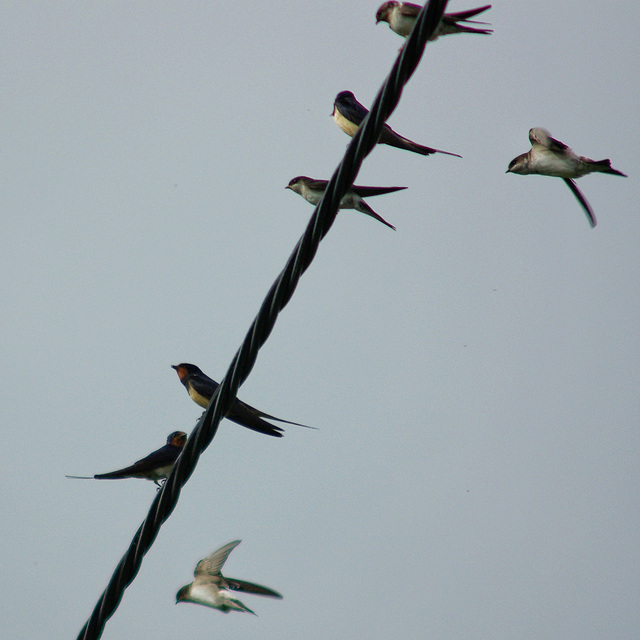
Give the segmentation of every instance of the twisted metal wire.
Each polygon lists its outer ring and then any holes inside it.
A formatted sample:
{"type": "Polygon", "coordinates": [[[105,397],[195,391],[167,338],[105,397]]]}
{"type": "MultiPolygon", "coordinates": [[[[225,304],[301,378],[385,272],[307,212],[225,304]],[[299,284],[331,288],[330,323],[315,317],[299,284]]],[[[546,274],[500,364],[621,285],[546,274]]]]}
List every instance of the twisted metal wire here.
{"type": "Polygon", "coordinates": [[[176,506],[182,488],[193,472],[201,454],[209,445],[216,433],[221,419],[227,414],[239,388],[249,375],[257,359],[258,352],[269,336],[280,312],[290,300],[302,275],[311,263],[322,240],[334,222],[341,199],[354,181],[365,158],[376,144],[384,124],[399,102],[404,87],[419,63],[428,39],[436,29],[443,15],[448,0],[431,0],[418,18],[414,28],[377,96],[370,111],[350,143],[343,159],[334,173],[302,237],[298,242],[285,267],[270,289],[241,346],[211,400],[209,406],[198,421],[161,491],[156,495],[147,516],[134,536],[129,548],[117,566],[108,585],[76,640],[96,640],[101,636],[106,623],[116,610],[127,588],[136,577],[144,556],[152,545],[162,525],[176,506]]]}

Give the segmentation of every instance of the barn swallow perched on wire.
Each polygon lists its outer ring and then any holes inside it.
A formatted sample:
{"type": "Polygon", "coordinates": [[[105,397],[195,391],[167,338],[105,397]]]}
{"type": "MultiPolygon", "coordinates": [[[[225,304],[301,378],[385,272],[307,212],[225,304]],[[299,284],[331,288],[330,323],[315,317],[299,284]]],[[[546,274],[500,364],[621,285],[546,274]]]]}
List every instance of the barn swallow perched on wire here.
{"type": "MultiPolygon", "coordinates": [[[[355,97],[351,91],[341,91],[335,98],[332,115],[338,127],[353,138],[362,122],[369,112],[355,97]]],[[[378,144],[384,144],[417,153],[425,156],[435,153],[440,153],[460,157],[460,155],[417,144],[397,133],[385,124],[378,140],[378,144]]]]}
{"type": "Polygon", "coordinates": [[[507,171],[522,175],[536,174],[562,178],[584,209],[592,228],[596,226],[597,222],[594,214],[589,204],[577,187],[574,180],[592,172],[606,173],[626,177],[624,173],[612,168],[609,159],[595,161],[583,156],[579,156],[563,143],[551,137],[547,131],[541,128],[532,128],[529,132],[529,137],[532,147],[530,151],[515,158],[510,162],[507,171]]]}
{"type": "Polygon", "coordinates": [[[176,604],[180,602],[191,602],[217,609],[225,613],[232,611],[246,612],[256,615],[253,611],[236,598],[232,596],[232,592],[236,591],[282,599],[282,595],[275,591],[266,587],[237,579],[224,577],[221,572],[222,567],[233,549],[240,544],[241,540],[235,540],[225,545],[200,561],[196,566],[194,573],[194,581],[180,589],[176,596],[176,604]]]}
{"type": "MultiPolygon", "coordinates": [[[[411,34],[417,18],[423,7],[419,5],[404,2],[390,1],[382,4],[376,14],[376,23],[387,22],[392,31],[406,38],[411,34]]],[[[471,18],[491,8],[491,4],[473,9],[456,13],[444,14],[437,28],[428,41],[435,41],[438,37],[458,33],[472,33],[488,35],[493,31],[489,29],[470,27],[459,23],[464,23],[486,25],[487,23],[469,20],[471,18]]]]}
{"type": "Polygon", "coordinates": [[[107,479],[140,478],[152,480],[158,487],[162,486],[158,481],[168,476],[176,460],[185,446],[187,439],[187,434],[181,431],[174,431],[167,437],[167,444],[130,466],[119,470],[87,477],[71,476],[65,477],[77,479],[107,479]]]}
{"type": "MultiPolygon", "coordinates": [[[[395,231],[396,228],[385,220],[378,214],[364,201],[363,197],[370,197],[389,193],[405,189],[408,187],[378,187],[360,186],[352,185],[340,202],[340,209],[354,209],[372,217],[395,231]]],[[[304,176],[299,176],[292,179],[285,188],[293,191],[297,193],[314,206],[318,204],[327,187],[328,181],[324,180],[317,180],[304,176]]]]}
{"type": "MultiPolygon", "coordinates": [[[[314,428],[298,423],[282,419],[258,410],[236,398],[233,402],[226,418],[235,422],[249,429],[268,435],[282,438],[284,430],[267,422],[263,418],[307,428],[314,428]]],[[[182,363],[178,365],[172,365],[192,400],[197,404],[206,409],[213,395],[219,384],[201,371],[197,366],[187,363],[182,363]]]]}

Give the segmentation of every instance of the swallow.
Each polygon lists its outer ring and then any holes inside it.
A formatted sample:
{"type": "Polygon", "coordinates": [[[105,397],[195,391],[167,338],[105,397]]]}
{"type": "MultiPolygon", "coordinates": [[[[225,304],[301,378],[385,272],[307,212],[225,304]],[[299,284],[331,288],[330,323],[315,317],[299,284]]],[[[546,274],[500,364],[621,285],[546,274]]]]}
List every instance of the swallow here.
{"type": "Polygon", "coordinates": [[[82,479],[107,479],[140,478],[151,480],[159,487],[163,486],[157,481],[168,476],[176,460],[185,446],[187,439],[187,434],[181,431],[174,431],[167,437],[167,444],[130,466],[119,470],[87,477],[73,476],[66,476],[67,478],[82,479]]]}
{"type": "MultiPolygon", "coordinates": [[[[422,6],[404,2],[390,1],[382,4],[376,12],[376,23],[387,22],[391,30],[403,37],[408,37],[412,31],[422,6]]],[[[472,33],[488,35],[493,31],[489,29],[470,27],[459,23],[464,23],[485,25],[489,23],[473,21],[469,19],[491,8],[490,4],[478,8],[451,14],[444,14],[437,28],[428,41],[435,41],[438,37],[458,33],[472,33]]]]}
{"type": "Polygon", "coordinates": [[[236,591],[282,599],[282,595],[275,591],[266,587],[236,579],[222,576],[221,570],[230,553],[242,541],[236,540],[225,545],[197,563],[194,573],[194,581],[180,588],[176,596],[176,604],[180,602],[191,602],[214,608],[226,613],[233,610],[257,615],[239,600],[231,594],[236,591]]]}
{"type": "MultiPolygon", "coordinates": [[[[360,125],[369,112],[355,97],[351,91],[341,91],[335,98],[332,115],[338,127],[353,138],[360,125]]],[[[401,136],[385,124],[378,140],[378,144],[384,144],[417,153],[425,156],[435,153],[441,153],[461,157],[460,155],[421,145],[401,136]]]]}
{"type": "MultiPolygon", "coordinates": [[[[258,410],[236,398],[233,402],[226,418],[235,422],[249,429],[268,435],[282,438],[284,430],[267,422],[263,418],[312,429],[306,425],[282,419],[258,410]]],[[[203,408],[207,408],[212,397],[219,384],[201,371],[197,366],[187,363],[182,363],[178,365],[172,365],[192,400],[203,408]]]]}
{"type": "Polygon", "coordinates": [[[595,161],[583,156],[579,156],[563,143],[551,137],[547,131],[541,128],[532,128],[529,132],[529,137],[532,147],[530,151],[515,158],[510,162],[507,171],[521,175],[536,174],[562,178],[584,209],[592,228],[596,226],[597,222],[591,207],[577,187],[574,180],[592,172],[606,173],[626,177],[624,173],[612,168],[609,159],[595,161]]]}
{"type": "MultiPolygon", "coordinates": [[[[385,220],[378,214],[365,202],[363,198],[373,196],[385,194],[405,189],[408,187],[379,187],[359,186],[353,185],[343,197],[340,203],[340,209],[354,209],[372,217],[395,231],[397,229],[385,220]]],[[[293,191],[297,193],[314,206],[318,204],[327,187],[328,181],[324,180],[317,180],[304,176],[299,176],[292,179],[285,188],[293,191]]]]}

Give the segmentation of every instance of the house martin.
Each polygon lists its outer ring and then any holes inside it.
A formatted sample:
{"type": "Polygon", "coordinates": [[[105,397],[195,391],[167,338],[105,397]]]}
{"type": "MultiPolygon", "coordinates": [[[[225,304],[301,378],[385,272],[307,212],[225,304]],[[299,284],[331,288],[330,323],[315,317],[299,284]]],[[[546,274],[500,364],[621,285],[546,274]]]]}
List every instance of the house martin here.
{"type": "MultiPolygon", "coordinates": [[[[387,22],[391,30],[403,37],[408,37],[412,31],[422,6],[404,2],[390,1],[382,4],[376,14],[376,23],[387,22]]],[[[428,41],[434,41],[441,36],[459,33],[491,34],[492,30],[488,29],[471,27],[461,24],[463,22],[484,25],[488,23],[474,21],[469,19],[491,8],[490,4],[478,8],[456,13],[444,14],[437,28],[428,41]]]]}
{"type": "Polygon", "coordinates": [[[160,487],[159,480],[164,479],[168,476],[176,460],[185,446],[187,439],[187,434],[181,431],[174,431],[167,437],[167,444],[130,466],[119,470],[87,477],[71,476],[65,477],[77,479],[107,479],[140,478],[151,480],[160,487]]]}
{"type": "MultiPolygon", "coordinates": [[[[263,418],[312,429],[306,425],[282,419],[258,410],[236,398],[233,402],[226,418],[248,428],[270,436],[282,437],[284,430],[267,422],[263,418]]],[[[192,400],[203,408],[207,408],[212,397],[219,384],[201,371],[197,366],[187,363],[182,363],[178,365],[172,365],[192,400]]]]}
{"type": "MultiPolygon", "coordinates": [[[[378,214],[364,201],[363,197],[368,197],[385,194],[405,189],[407,187],[379,187],[359,186],[353,185],[343,197],[340,203],[340,209],[354,209],[372,217],[395,231],[395,227],[386,221],[378,214]]],[[[324,180],[317,180],[304,176],[299,176],[292,179],[285,188],[293,191],[301,196],[310,203],[315,206],[319,203],[326,189],[328,181],[324,180]]]]}
{"type": "Polygon", "coordinates": [[[609,159],[595,161],[583,156],[579,156],[563,143],[551,137],[547,131],[541,128],[532,128],[529,132],[529,137],[532,147],[530,151],[515,158],[510,162],[507,171],[522,175],[537,174],[562,178],[582,206],[592,228],[597,224],[595,216],[589,204],[577,187],[574,180],[592,172],[606,173],[626,177],[624,173],[612,168],[609,159]]]}
{"type": "MultiPolygon", "coordinates": [[[[335,98],[332,115],[336,123],[344,132],[353,137],[369,111],[355,98],[351,91],[341,91],[335,98]]],[[[439,153],[460,157],[460,155],[417,144],[397,133],[385,124],[378,140],[378,144],[384,144],[424,155],[439,153]]]]}
{"type": "Polygon", "coordinates": [[[266,587],[236,579],[222,576],[221,570],[230,553],[242,541],[236,540],[227,544],[200,561],[195,568],[193,582],[182,587],[176,595],[176,604],[180,602],[191,602],[217,609],[225,613],[232,611],[246,612],[256,615],[253,611],[232,595],[235,591],[282,599],[282,595],[275,591],[266,587]]]}

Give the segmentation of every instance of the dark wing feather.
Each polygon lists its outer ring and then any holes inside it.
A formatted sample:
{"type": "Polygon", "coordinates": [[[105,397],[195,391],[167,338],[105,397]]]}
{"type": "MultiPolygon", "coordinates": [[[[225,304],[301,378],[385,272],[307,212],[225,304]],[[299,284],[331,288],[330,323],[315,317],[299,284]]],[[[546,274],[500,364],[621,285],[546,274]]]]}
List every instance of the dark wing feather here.
{"type": "Polygon", "coordinates": [[[444,151],[418,144],[402,136],[389,127],[389,125],[384,125],[384,126],[379,139],[379,143],[414,152],[423,155],[430,155],[436,153],[440,153],[460,157],[462,157],[458,154],[444,151]]]}
{"type": "Polygon", "coordinates": [[[550,143],[549,148],[550,150],[559,151],[563,151],[569,148],[568,147],[568,146],[562,142],[558,140],[551,137],[549,137],[549,141],[550,143]]]}
{"type": "Polygon", "coordinates": [[[190,375],[189,381],[193,389],[200,395],[209,399],[211,398],[213,394],[219,386],[217,382],[202,373],[195,373],[190,375]]]}
{"type": "MultiPolygon", "coordinates": [[[[452,18],[456,21],[469,21],[469,18],[473,17],[491,8],[493,6],[489,4],[477,8],[459,12],[445,14],[443,18],[452,18]]],[[[475,24],[489,24],[483,22],[471,21],[475,24]]]]}
{"type": "Polygon", "coordinates": [[[588,218],[590,224],[592,228],[596,226],[597,222],[594,214],[589,204],[584,197],[577,187],[575,183],[572,179],[563,179],[564,181],[571,190],[580,203],[584,210],[588,218]]]}
{"type": "Polygon", "coordinates": [[[263,416],[275,419],[254,409],[241,401],[236,399],[232,405],[226,417],[230,420],[247,428],[257,431],[266,435],[277,437],[282,437],[283,429],[273,425],[261,419],[262,414],[263,416]]]}
{"type": "Polygon", "coordinates": [[[317,180],[309,179],[307,182],[308,187],[313,190],[318,191],[324,191],[328,183],[328,180],[317,180]]]}
{"type": "Polygon", "coordinates": [[[361,200],[358,207],[358,211],[366,214],[382,223],[388,227],[395,231],[396,230],[395,226],[394,226],[389,223],[372,209],[364,200],[361,200]]]}
{"type": "Polygon", "coordinates": [[[345,118],[357,125],[360,125],[368,113],[368,110],[351,95],[347,92],[343,92],[336,97],[336,104],[339,110],[345,118]]]}
{"type": "Polygon", "coordinates": [[[102,474],[96,474],[93,478],[100,479],[116,479],[128,477],[135,475],[144,475],[154,470],[174,463],[183,448],[168,444],[166,445],[130,466],[122,469],[102,474]]]}
{"type": "MultiPolygon", "coordinates": [[[[263,418],[297,426],[314,429],[314,427],[276,417],[272,415],[259,410],[237,399],[232,406],[231,410],[227,416],[227,418],[236,421],[239,419],[247,420],[263,418]]],[[[277,430],[279,428],[268,425],[277,430]]]]}
{"type": "Polygon", "coordinates": [[[383,187],[361,186],[353,185],[351,188],[355,193],[361,197],[368,197],[385,194],[401,190],[407,189],[407,187],[383,187]]]}
{"type": "Polygon", "coordinates": [[[242,592],[272,597],[281,599],[284,597],[279,593],[266,587],[256,584],[232,578],[225,577],[225,582],[226,580],[229,589],[242,592]]]}
{"type": "Polygon", "coordinates": [[[182,451],[182,447],[178,447],[171,444],[166,444],[161,448],[150,454],[144,458],[136,462],[132,467],[143,464],[148,465],[163,466],[171,463],[175,461],[182,451]]]}
{"type": "Polygon", "coordinates": [[[412,3],[403,3],[397,7],[397,11],[403,16],[416,18],[419,14],[423,7],[412,3]]]}
{"type": "Polygon", "coordinates": [[[546,130],[542,128],[536,127],[529,130],[529,139],[532,145],[537,144],[553,151],[560,152],[567,150],[568,146],[556,139],[552,138],[546,130]]]}
{"type": "MultiPolygon", "coordinates": [[[[241,425],[264,434],[276,437],[282,437],[283,430],[261,419],[264,418],[275,420],[298,426],[307,426],[295,422],[284,420],[260,411],[241,401],[237,398],[232,404],[229,412],[226,417],[231,420],[241,425]]],[[[196,392],[210,400],[214,392],[218,388],[219,384],[204,374],[196,374],[192,376],[190,381],[193,388],[196,392]]]]}

